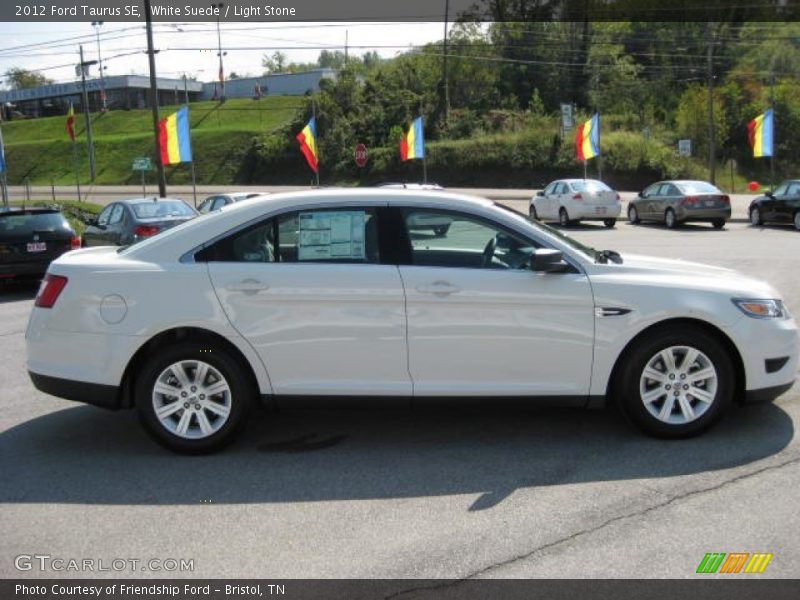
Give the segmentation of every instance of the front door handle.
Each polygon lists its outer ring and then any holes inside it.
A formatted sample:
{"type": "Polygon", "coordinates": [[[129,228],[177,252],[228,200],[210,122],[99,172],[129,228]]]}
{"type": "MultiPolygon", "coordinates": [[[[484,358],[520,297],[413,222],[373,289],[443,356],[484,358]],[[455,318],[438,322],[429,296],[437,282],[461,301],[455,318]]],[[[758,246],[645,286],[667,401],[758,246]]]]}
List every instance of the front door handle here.
{"type": "Polygon", "coordinates": [[[238,283],[227,286],[226,289],[233,292],[255,293],[269,289],[269,285],[255,279],[245,279],[238,283]]]}
{"type": "Polygon", "coordinates": [[[417,286],[416,290],[421,293],[435,295],[439,297],[444,297],[461,291],[461,288],[444,281],[435,281],[434,283],[417,286]]]}

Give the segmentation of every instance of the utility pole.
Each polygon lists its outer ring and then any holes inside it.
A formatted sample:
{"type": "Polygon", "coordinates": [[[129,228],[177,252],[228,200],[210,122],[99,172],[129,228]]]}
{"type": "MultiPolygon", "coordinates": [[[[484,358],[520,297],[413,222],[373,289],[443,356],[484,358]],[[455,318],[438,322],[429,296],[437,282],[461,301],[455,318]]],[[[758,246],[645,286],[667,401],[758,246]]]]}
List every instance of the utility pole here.
{"type": "Polygon", "coordinates": [[[162,198],[166,197],[166,181],[164,167],[161,160],[161,151],[159,139],[159,120],[158,99],[155,60],[155,54],[153,46],[152,24],[150,4],[150,0],[143,0],[145,13],[149,66],[151,100],[151,104],[154,132],[154,137],[157,171],[159,194],[162,198]]]}
{"type": "Polygon", "coordinates": [[[221,90],[220,91],[220,98],[221,102],[225,102],[225,82],[223,64],[223,56],[224,54],[222,50],[221,39],[220,20],[223,6],[225,5],[222,1],[217,4],[218,11],[217,12],[217,25],[218,45],[219,67],[219,78],[221,90]]]}
{"type": "MultiPolygon", "coordinates": [[[[2,133],[2,129],[0,126],[0,185],[2,188],[2,200],[3,204],[6,208],[9,206],[9,202],[7,184],[7,166],[4,153],[4,145],[2,133]]],[[[2,107],[0,107],[0,122],[2,122],[2,107]]]]}
{"type": "Polygon", "coordinates": [[[100,87],[101,111],[104,112],[107,110],[107,102],[104,79],[104,70],[101,56],[100,43],[100,29],[104,22],[103,21],[91,22],[96,32],[97,49],[100,77],[100,87]]]}
{"type": "Polygon", "coordinates": [[[775,190],[775,137],[774,92],[775,78],[774,67],[775,57],[773,57],[772,64],[770,70],[770,82],[769,103],[772,110],[772,151],[770,157],[770,186],[771,190],[775,190]]]}
{"type": "Polygon", "coordinates": [[[444,98],[444,116],[445,126],[449,125],[448,124],[450,104],[449,95],[448,68],[448,36],[449,4],[449,0],[445,0],[444,29],[443,54],[443,76],[444,98]]]}
{"type": "Polygon", "coordinates": [[[96,63],[98,61],[84,61],[83,48],[81,44],[80,49],[80,65],[82,89],[82,99],[87,139],[90,173],[90,179],[93,183],[95,179],[95,163],[93,139],[91,124],[91,118],[89,108],[88,92],[86,86],[86,80],[85,76],[87,67],[96,63]]]}
{"type": "Polygon", "coordinates": [[[712,33],[711,23],[709,23],[708,30],[709,40],[707,52],[707,75],[708,97],[708,127],[709,149],[709,178],[711,183],[715,185],[715,136],[713,106],[713,47],[714,43],[712,33]]]}

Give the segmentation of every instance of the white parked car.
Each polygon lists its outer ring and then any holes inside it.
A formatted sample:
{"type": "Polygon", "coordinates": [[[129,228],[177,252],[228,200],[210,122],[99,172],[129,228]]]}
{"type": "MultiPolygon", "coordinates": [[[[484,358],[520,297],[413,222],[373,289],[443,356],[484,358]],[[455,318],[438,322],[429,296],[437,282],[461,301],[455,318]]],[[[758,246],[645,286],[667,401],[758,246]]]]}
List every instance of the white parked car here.
{"type": "Polygon", "coordinates": [[[554,181],[531,198],[530,205],[530,217],[547,222],[558,222],[562,227],[583,220],[601,220],[607,228],[613,228],[621,212],[620,195],[601,181],[589,179],[565,179],[554,181]]]}
{"type": "Polygon", "coordinates": [[[100,247],[69,252],[53,262],[35,300],[26,334],[28,370],[37,389],[57,396],[111,408],[137,408],[148,433],[169,449],[192,453],[211,451],[229,442],[247,421],[248,412],[257,402],[298,407],[320,400],[360,400],[370,405],[426,403],[449,398],[484,398],[587,407],[614,401],[644,432],[663,437],[687,437],[710,427],[733,402],[772,400],[792,386],[798,366],[797,328],[774,288],[729,270],[687,262],[595,251],[548,227],[488,200],[439,192],[347,189],[272,195],[231,205],[124,249],[100,247]],[[420,215],[446,215],[452,224],[446,238],[413,231],[407,224],[420,215]]]}

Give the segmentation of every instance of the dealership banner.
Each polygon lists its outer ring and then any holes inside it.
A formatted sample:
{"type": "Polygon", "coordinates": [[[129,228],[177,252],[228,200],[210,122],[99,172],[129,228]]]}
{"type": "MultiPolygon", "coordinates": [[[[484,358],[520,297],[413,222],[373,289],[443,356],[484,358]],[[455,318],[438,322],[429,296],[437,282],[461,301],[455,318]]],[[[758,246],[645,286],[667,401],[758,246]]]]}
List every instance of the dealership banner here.
{"type": "Polygon", "coordinates": [[[674,600],[678,598],[712,600],[749,600],[756,598],[775,600],[796,599],[798,589],[796,580],[729,579],[713,577],[695,580],[369,580],[184,580],[116,580],[110,579],[74,580],[0,580],[0,595],[1,599],[72,600],[92,598],[99,600],[167,599],[174,600],[252,600],[263,598],[277,598],[289,600],[357,600],[380,599],[415,600],[430,599],[463,600],[528,600],[532,598],[545,598],[549,600],[566,600],[602,598],[612,600],[674,600]]]}
{"type": "MultiPolygon", "coordinates": [[[[506,7],[491,0],[453,0],[434,2],[427,0],[405,0],[401,2],[366,0],[230,0],[223,2],[211,2],[207,0],[150,0],[152,20],[163,22],[221,21],[226,22],[321,21],[410,21],[415,22],[453,20],[516,21],[557,20],[581,22],[586,20],[627,21],[781,21],[798,20],[800,13],[797,0],[751,0],[731,11],[730,0],[683,0],[665,5],[662,0],[558,0],[524,3],[511,3],[506,7]]],[[[67,21],[145,21],[145,0],[3,0],[0,4],[0,21],[62,22],[67,21]]]]}

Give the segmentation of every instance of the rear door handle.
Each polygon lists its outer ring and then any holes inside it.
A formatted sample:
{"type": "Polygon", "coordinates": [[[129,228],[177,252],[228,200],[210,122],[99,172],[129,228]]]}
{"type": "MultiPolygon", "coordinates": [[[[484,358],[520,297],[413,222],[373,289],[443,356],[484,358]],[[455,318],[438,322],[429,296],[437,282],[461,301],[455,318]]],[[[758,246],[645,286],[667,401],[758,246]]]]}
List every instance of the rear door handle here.
{"type": "Polygon", "coordinates": [[[435,281],[434,283],[417,286],[416,290],[421,293],[428,294],[432,294],[441,297],[447,296],[461,291],[461,288],[444,281],[435,281]]]}
{"type": "Polygon", "coordinates": [[[234,292],[255,293],[269,289],[269,285],[255,279],[245,279],[238,283],[227,286],[226,290],[234,292]]]}

